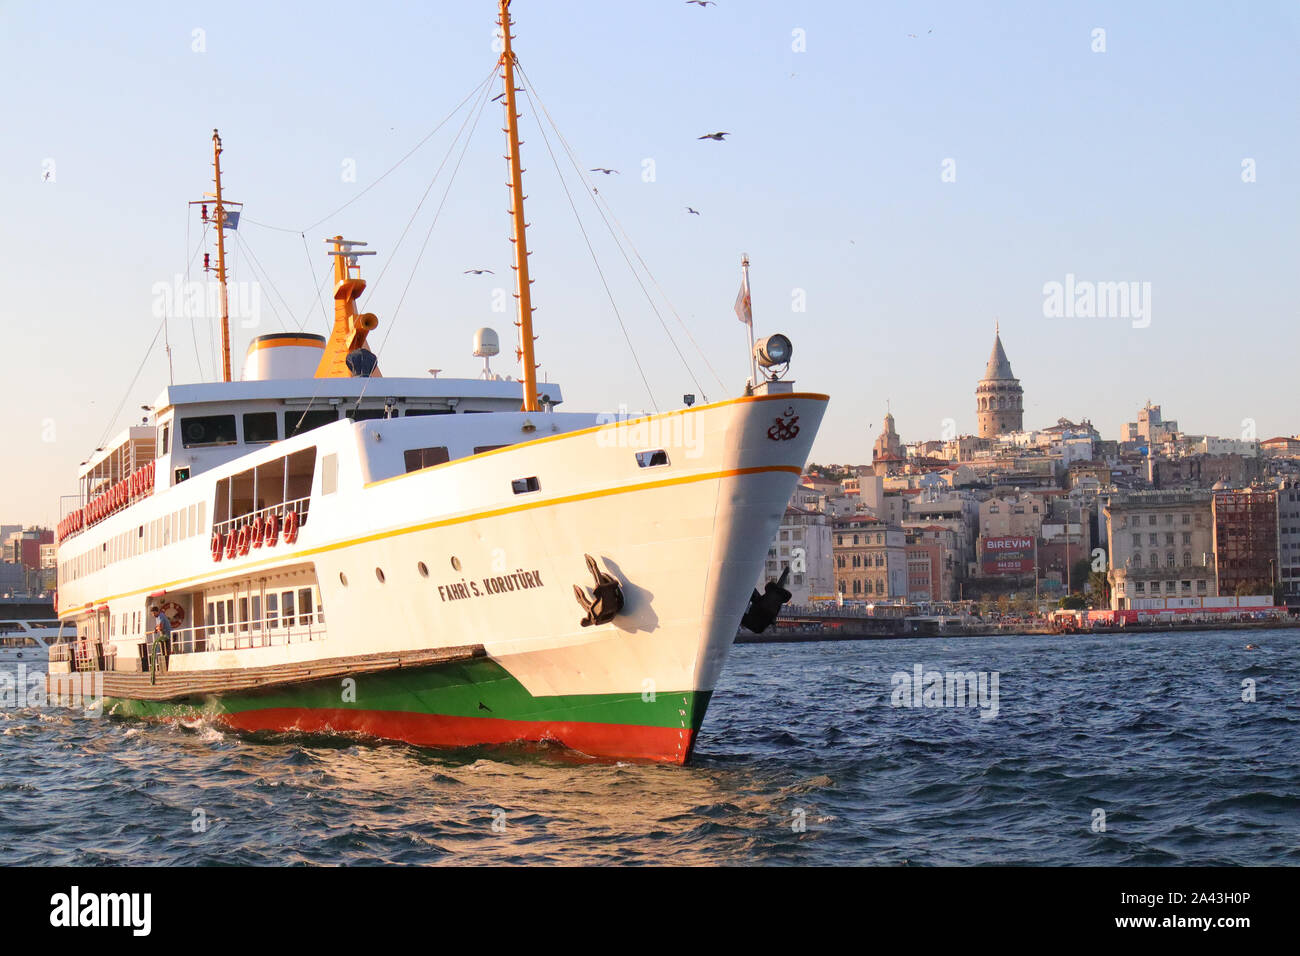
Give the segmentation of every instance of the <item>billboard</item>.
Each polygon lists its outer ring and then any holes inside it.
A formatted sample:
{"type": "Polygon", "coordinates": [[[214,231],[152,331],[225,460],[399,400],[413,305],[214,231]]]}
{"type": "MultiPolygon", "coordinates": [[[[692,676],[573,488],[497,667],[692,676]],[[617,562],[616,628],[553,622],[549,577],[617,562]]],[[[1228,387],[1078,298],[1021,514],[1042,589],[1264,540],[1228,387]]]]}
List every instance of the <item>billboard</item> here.
{"type": "Polygon", "coordinates": [[[1028,575],[1034,573],[1035,547],[1035,539],[1030,536],[1002,536],[996,537],[982,538],[980,546],[980,560],[982,576],[992,576],[1028,575]]]}

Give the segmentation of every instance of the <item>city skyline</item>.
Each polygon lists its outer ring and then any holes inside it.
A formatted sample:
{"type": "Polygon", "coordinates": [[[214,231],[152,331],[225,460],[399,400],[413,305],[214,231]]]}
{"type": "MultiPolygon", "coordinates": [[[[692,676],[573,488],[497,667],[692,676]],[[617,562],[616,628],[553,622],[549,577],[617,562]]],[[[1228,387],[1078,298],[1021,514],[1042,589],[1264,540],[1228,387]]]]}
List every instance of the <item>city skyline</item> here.
{"type": "MultiPolygon", "coordinates": [[[[1087,417],[1109,438],[1149,399],[1199,433],[1239,438],[1249,419],[1259,440],[1300,430],[1287,403],[1296,304],[1289,286],[1300,197],[1295,103],[1297,11],[1287,4],[1256,7],[1252,21],[1217,18],[1210,7],[1132,10],[1104,3],[1062,13],[1020,3],[982,14],[954,4],[869,10],[832,2],[793,12],[777,3],[680,9],[567,3],[542,8],[519,3],[520,58],[583,165],[621,170],[591,176],[709,358],[704,363],[667,309],[663,316],[696,376],[688,376],[620,260],[583,213],[661,411],[696,391],[713,400],[739,394],[748,366],[743,329],[731,314],[742,252],[751,254],[756,332],[784,331],[795,343],[791,378],[832,400],[812,461],[867,461],[888,401],[905,441],[977,432],[974,389],[997,321],[1023,391],[1026,429],[1087,417]],[[731,131],[726,143],[696,140],[713,129],[731,131]],[[608,42],[637,30],[635,50],[608,42]],[[644,160],[654,160],[655,181],[642,181],[644,160]]],[[[74,491],[76,465],[156,397],[168,380],[153,291],[183,274],[200,232],[184,205],[209,189],[211,128],[222,128],[229,195],[247,204],[235,241],[238,280],[262,289],[259,325],[234,329],[233,365],[252,334],[298,327],[324,332],[314,281],[327,266],[321,237],[337,232],[372,242],[375,301],[388,374],[475,375],[471,331],[488,324],[511,345],[510,315],[492,311],[493,276],[464,277],[474,267],[508,276],[508,224],[495,114],[484,116],[431,247],[413,270],[429,209],[400,247],[396,241],[450,136],[440,135],[372,192],[360,196],[491,70],[491,5],[421,12],[395,7],[355,25],[356,64],[336,90],[318,82],[334,16],[305,23],[290,11],[236,4],[227,10],[99,11],[55,21],[34,6],[0,10],[0,48],[18,76],[41,77],[40,96],[16,98],[0,187],[7,214],[0,252],[12,276],[5,321],[18,362],[10,386],[28,400],[6,428],[16,461],[0,484],[6,520],[54,525],[60,495],[74,491]],[[114,97],[129,96],[144,108],[123,118],[114,97]],[[309,231],[321,215],[355,198],[357,203],[309,231]],[[90,81],[112,71],[118,93],[90,81]]],[[[564,385],[567,409],[649,405],[536,125],[526,139],[541,372],[564,385]],[[607,344],[592,362],[592,338],[607,344]]],[[[174,322],[169,329],[177,382],[212,378],[210,328],[174,322]]]]}

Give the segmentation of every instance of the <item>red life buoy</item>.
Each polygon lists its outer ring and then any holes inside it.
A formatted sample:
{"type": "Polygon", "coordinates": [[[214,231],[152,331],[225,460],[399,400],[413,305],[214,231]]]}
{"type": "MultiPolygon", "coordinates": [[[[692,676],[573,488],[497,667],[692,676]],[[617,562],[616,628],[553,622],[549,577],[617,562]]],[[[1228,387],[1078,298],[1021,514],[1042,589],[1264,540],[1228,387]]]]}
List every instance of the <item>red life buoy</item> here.
{"type": "Polygon", "coordinates": [[[285,512],[283,536],[286,544],[293,544],[296,540],[298,533],[299,519],[295,510],[291,509],[285,512]]]}
{"type": "Polygon", "coordinates": [[[252,522],[250,530],[250,543],[252,548],[261,548],[263,545],[263,529],[262,518],[259,516],[252,522]]]}
{"type": "Polygon", "coordinates": [[[185,612],[183,607],[175,602],[165,602],[160,607],[160,611],[167,616],[173,628],[178,628],[184,623],[185,617],[185,612]]]}
{"type": "Polygon", "coordinates": [[[226,533],[225,540],[225,555],[227,559],[233,559],[236,555],[237,541],[237,537],[234,531],[226,533]]]}
{"type": "Polygon", "coordinates": [[[237,552],[239,556],[246,556],[249,552],[251,542],[250,529],[249,525],[245,524],[240,527],[238,532],[237,543],[237,552]]]}
{"type": "Polygon", "coordinates": [[[263,545],[268,548],[273,547],[278,543],[280,525],[278,516],[274,514],[269,514],[266,519],[263,535],[263,545]]]}
{"type": "Polygon", "coordinates": [[[220,533],[213,533],[210,546],[213,561],[219,562],[222,557],[222,541],[220,533]]]}

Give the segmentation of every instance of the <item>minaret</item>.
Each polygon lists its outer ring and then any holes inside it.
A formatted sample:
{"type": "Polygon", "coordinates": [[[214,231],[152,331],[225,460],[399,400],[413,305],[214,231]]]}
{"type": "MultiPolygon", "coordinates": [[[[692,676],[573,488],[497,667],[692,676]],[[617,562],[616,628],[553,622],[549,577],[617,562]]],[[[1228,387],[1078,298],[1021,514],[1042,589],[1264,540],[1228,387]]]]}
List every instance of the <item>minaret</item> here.
{"type": "Polygon", "coordinates": [[[995,341],[984,375],[976,389],[979,432],[981,438],[993,439],[1002,434],[1023,430],[1023,390],[1018,380],[1014,376],[1000,338],[1000,331],[995,323],[995,341]]]}

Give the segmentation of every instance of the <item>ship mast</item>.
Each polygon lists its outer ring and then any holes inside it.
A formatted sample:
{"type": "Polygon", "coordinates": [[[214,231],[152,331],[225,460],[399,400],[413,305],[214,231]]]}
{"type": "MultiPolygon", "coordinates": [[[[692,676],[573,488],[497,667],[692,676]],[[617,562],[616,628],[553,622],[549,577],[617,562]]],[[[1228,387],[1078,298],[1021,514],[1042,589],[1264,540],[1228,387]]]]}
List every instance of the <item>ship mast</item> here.
{"type": "Polygon", "coordinates": [[[224,236],[225,214],[223,205],[220,160],[222,149],[218,130],[214,129],[212,138],[213,142],[215,186],[215,224],[217,239],[217,274],[221,315],[221,329],[223,381],[231,382],[230,338],[227,286],[227,276],[224,258],[224,236]]]}
{"type": "Polygon", "coordinates": [[[509,6],[511,0],[500,0],[499,21],[503,42],[501,60],[507,122],[508,158],[512,202],[513,236],[517,289],[516,293],[520,344],[516,354],[522,365],[523,398],[522,411],[535,412],[539,407],[534,353],[528,253],[526,243],[526,227],[520,156],[514,77],[514,57],[511,44],[509,6]]]}

